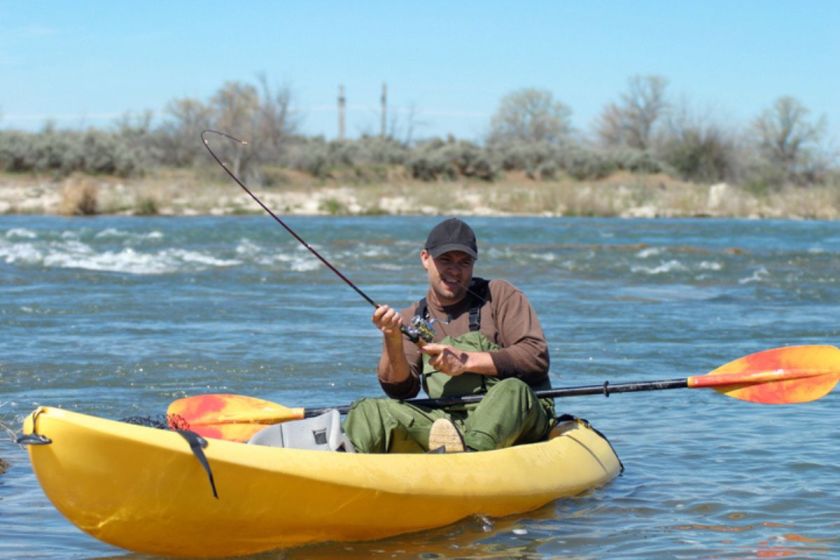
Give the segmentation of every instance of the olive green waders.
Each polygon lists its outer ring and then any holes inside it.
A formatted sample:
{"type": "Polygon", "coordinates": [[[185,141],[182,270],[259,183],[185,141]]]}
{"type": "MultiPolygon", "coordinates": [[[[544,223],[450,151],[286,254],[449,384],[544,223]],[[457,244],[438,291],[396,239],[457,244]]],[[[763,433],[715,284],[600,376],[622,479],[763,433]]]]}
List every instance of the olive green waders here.
{"type": "Polygon", "coordinates": [[[553,402],[549,399],[538,399],[531,388],[524,382],[516,378],[507,378],[492,385],[481,402],[447,410],[421,407],[386,398],[365,398],[354,403],[345,422],[344,429],[357,451],[372,453],[407,453],[428,451],[429,431],[434,420],[446,417],[451,419],[463,434],[467,448],[478,451],[503,448],[514,444],[535,442],[544,439],[552,426],[554,418],[553,402]]]}

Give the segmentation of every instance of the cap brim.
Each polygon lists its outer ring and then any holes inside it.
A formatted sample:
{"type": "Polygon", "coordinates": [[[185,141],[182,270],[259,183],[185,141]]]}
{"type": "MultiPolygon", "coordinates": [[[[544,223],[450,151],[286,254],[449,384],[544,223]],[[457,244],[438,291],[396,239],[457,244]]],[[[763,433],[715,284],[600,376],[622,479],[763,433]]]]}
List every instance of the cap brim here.
{"type": "Polygon", "coordinates": [[[467,245],[454,243],[452,244],[447,244],[436,247],[433,249],[426,249],[433,258],[436,258],[448,252],[457,251],[465,253],[471,256],[472,258],[478,260],[477,252],[467,245]]]}

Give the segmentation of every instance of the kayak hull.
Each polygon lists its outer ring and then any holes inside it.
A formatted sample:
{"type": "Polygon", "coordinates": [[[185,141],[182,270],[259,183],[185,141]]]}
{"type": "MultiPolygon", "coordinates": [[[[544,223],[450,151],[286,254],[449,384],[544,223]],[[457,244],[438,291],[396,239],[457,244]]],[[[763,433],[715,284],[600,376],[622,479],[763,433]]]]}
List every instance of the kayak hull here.
{"type": "Polygon", "coordinates": [[[559,498],[572,496],[609,482],[621,471],[621,463],[607,440],[582,420],[563,422],[549,441],[488,452],[451,454],[358,454],[274,448],[210,439],[204,450],[219,497],[214,497],[209,476],[185,439],[175,432],[129,424],[43,406],[24,420],[24,434],[36,433],[50,439],[50,444],[29,446],[30,461],[42,488],[57,509],[75,525],[98,539],[131,551],[170,556],[235,556],[315,542],[370,540],[447,525],[471,515],[503,516],[531,511],[559,498]]]}

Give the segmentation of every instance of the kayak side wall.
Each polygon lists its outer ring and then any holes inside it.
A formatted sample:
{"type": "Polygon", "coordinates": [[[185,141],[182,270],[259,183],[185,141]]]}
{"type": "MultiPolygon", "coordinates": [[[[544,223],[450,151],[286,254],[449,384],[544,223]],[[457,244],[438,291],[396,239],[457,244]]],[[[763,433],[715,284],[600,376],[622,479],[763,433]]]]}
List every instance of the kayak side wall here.
{"type": "MultiPolygon", "coordinates": [[[[547,442],[482,453],[410,455],[363,455],[271,448],[210,439],[205,452],[212,469],[219,498],[213,498],[208,477],[182,437],[175,433],[106,420],[53,408],[41,408],[38,413],[37,432],[52,438],[52,445],[29,447],[33,468],[45,492],[59,511],[72,522],[100,540],[134,551],[175,556],[224,556],[250,554],[270,549],[328,540],[366,540],[442,526],[475,514],[502,516],[533,510],[557,498],[574,495],[612,480],[620,470],[620,462],[607,441],[581,423],[570,423],[563,434],[547,442]]],[[[23,433],[32,433],[31,415],[25,424],[23,433]]]]}

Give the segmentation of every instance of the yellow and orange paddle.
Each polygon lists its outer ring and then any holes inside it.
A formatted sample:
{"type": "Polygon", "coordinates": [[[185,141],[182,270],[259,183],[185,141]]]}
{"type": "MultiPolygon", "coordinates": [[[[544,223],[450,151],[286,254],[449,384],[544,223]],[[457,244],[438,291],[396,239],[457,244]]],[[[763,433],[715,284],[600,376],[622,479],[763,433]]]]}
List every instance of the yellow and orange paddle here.
{"type": "MultiPolygon", "coordinates": [[[[704,375],[670,380],[635,382],[612,385],[608,382],[596,385],[551,389],[536,392],[538,397],[554,398],[600,394],[607,396],[613,393],[635,392],[685,388],[713,388],[724,395],[751,402],[769,404],[793,404],[817,400],[830,392],[840,379],[840,348],[827,345],[808,345],[776,348],[748,355],[728,363],[704,375]]],[[[315,416],[334,408],[345,414],[350,406],[314,408],[316,409],[292,408],[258,398],[229,394],[209,394],[178,399],[168,407],[167,414],[173,427],[186,427],[203,436],[234,441],[246,441],[266,425],[315,416]]],[[[416,399],[404,402],[434,408],[481,401],[483,394],[435,399],[416,399]]]]}

